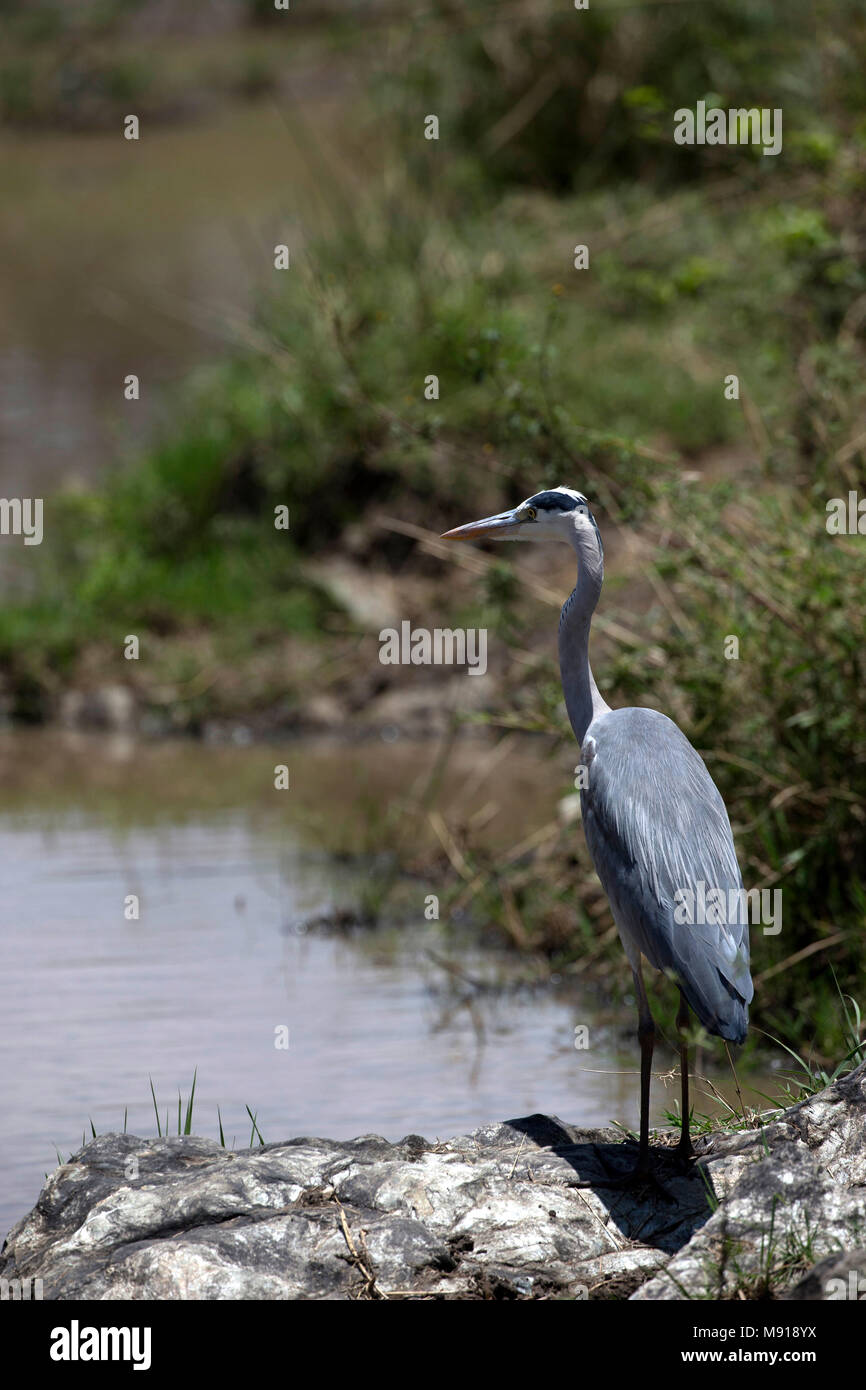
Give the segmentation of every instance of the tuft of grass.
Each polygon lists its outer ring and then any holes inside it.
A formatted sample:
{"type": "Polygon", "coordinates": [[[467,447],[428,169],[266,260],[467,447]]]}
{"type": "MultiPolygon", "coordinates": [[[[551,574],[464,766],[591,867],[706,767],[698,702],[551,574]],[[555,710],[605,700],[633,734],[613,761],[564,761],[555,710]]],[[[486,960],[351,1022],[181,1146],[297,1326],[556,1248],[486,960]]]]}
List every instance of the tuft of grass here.
{"type": "MultiPolygon", "coordinates": [[[[189,1094],[185,1102],[178,1090],[176,1125],[175,1133],[188,1136],[193,1133],[193,1116],[197,1078],[197,1067],[194,1071],[189,1094]]],[[[158,1138],[168,1137],[170,1132],[168,1107],[163,1120],[160,1114],[153,1079],[149,1078],[150,1090],[158,1138]]],[[[257,1137],[260,1147],[266,1143],[257,1124],[257,1118],[247,1105],[246,1110],[252,1124],[250,1148],[257,1137]]],[[[220,1147],[227,1148],[226,1139],[220,1109],[218,1105],[218,1131],[220,1147]]],[[[128,1133],[128,1107],[124,1107],[123,1133],[128,1133]]],[[[99,1136],[93,1121],[89,1118],[89,1123],[92,1139],[99,1136]]],[[[64,1161],[58,1148],[57,1151],[58,1165],[64,1161]]],[[[86,1132],[82,1137],[82,1147],[88,1142],[86,1132]]]]}

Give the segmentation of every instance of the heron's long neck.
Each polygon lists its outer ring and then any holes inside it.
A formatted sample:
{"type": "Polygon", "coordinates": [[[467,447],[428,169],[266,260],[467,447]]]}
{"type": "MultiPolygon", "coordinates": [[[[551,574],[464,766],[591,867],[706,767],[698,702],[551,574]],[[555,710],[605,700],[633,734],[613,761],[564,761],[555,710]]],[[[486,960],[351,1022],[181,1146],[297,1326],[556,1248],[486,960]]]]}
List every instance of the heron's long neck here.
{"type": "Polygon", "coordinates": [[[559,630],[559,659],[563,691],[569,719],[579,745],[583,743],[586,731],[593,719],[610,708],[600,695],[590,668],[588,651],[591,620],[600,594],[603,580],[603,557],[596,531],[576,528],[572,540],[578,562],[577,584],[562,609],[559,630]]]}

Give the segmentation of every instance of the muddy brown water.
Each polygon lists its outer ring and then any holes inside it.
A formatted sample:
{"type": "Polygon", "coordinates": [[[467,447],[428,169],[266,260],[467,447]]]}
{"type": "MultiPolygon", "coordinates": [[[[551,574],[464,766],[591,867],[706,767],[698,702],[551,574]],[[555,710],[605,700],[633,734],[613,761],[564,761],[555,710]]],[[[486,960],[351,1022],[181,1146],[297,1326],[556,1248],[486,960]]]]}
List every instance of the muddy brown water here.
{"type": "MultiPolygon", "coordinates": [[[[417,903],[397,928],[338,935],[303,928],[310,916],[357,903],[382,852],[382,816],[425,795],[440,750],[435,743],[295,744],[282,747],[211,747],[36,731],[0,734],[0,865],[0,985],[6,1046],[0,1086],[0,1225],[7,1228],[31,1207],[46,1173],[96,1131],[119,1129],[155,1134],[151,1078],[164,1124],[176,1129],[178,1090],[185,1099],[197,1068],[194,1132],[218,1138],[218,1107],[228,1145],[250,1143],[249,1105],[267,1142],[309,1133],[343,1138],[374,1131],[394,1140],[410,1132],[444,1138],[492,1120],[543,1110],[584,1125],[637,1122],[637,1077],[630,1005],[600,1017],[596,996],[564,981],[512,988],[516,963],[504,953],[472,949],[424,918],[424,902],[436,883],[418,883],[417,903]],[[471,977],[503,982],[502,991],[468,992],[436,959],[446,958],[471,977]],[[590,1051],[574,1050],[575,1025],[590,1025],[590,1051]],[[274,790],[274,766],[290,767],[290,791],[274,790]],[[138,919],[127,915],[130,896],[138,897],[138,919]]],[[[457,745],[442,774],[436,804],[447,824],[458,814],[481,817],[490,845],[507,847],[552,818],[568,782],[568,767],[518,738],[504,748],[471,741],[457,745]]],[[[656,1120],[676,1091],[655,1086],[656,1120]]],[[[660,1071],[674,1062],[662,1051],[660,1071]]],[[[724,1072],[711,1072],[725,1090],[724,1072]]]]}
{"type": "Polygon", "coordinates": [[[187,374],[244,347],[257,296],[274,287],[274,246],[283,243],[300,253],[308,236],[329,231],[342,206],[336,191],[363,179],[366,162],[351,134],[353,88],[343,81],[305,92],[302,106],[277,98],[227,109],[195,123],[146,128],[135,143],[115,132],[93,133],[0,131],[4,194],[0,214],[0,477],[3,495],[38,495],[98,477],[145,442],[172,413],[175,389],[187,374]],[[140,399],[124,401],[124,377],[140,377],[140,399]]]}

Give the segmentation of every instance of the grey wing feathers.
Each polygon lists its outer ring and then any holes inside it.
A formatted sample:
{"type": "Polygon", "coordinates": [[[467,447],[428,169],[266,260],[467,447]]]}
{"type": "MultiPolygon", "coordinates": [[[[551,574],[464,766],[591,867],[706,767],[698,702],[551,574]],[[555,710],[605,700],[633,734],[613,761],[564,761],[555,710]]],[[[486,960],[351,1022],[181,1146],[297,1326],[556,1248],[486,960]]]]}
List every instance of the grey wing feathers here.
{"type": "Polygon", "coordinates": [[[586,839],[597,871],[610,900],[619,931],[633,964],[639,950],[657,969],[673,972],[700,1021],[713,1033],[739,1043],[745,1038],[753,987],[749,971],[748,921],[743,907],[742,882],[725,805],[700,756],[673,722],[655,710],[623,708],[603,714],[589,726],[581,756],[587,771],[587,784],[580,793],[586,839]],[[702,887],[705,895],[716,889],[739,908],[714,921],[715,912],[700,913],[702,887]],[[688,896],[695,893],[695,909],[686,922],[688,896]]]}

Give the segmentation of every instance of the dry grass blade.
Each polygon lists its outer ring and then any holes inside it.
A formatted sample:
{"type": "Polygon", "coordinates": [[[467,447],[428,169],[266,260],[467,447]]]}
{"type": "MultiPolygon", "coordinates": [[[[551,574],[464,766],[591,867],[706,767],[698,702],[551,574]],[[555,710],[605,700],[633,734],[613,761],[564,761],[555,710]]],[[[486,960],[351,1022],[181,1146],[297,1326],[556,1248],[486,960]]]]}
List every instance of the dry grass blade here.
{"type": "MultiPolygon", "coordinates": [[[[365,1283],[360,1296],[365,1295],[370,1298],[376,1297],[386,1299],[389,1295],[378,1287],[375,1275],[370,1268],[369,1257],[365,1247],[362,1254],[358,1251],[352,1236],[343,1206],[338,1197],[334,1194],[333,1199],[339,1210],[340,1225],[352,1262],[364,1278],[365,1283]]],[[[363,1246],[363,1232],[361,1238],[363,1246]]]]}
{"type": "Polygon", "coordinates": [[[435,810],[428,813],[428,819],[450,862],[460,877],[467,881],[473,879],[473,873],[447,826],[441,814],[435,810]]]}
{"type": "Polygon", "coordinates": [[[794,953],[781,962],[754,977],[754,983],[757,988],[767,980],[783,972],[795,964],[815,954],[840,943],[846,939],[846,933],[841,931],[828,938],[812,943],[799,951],[794,953]]]}

